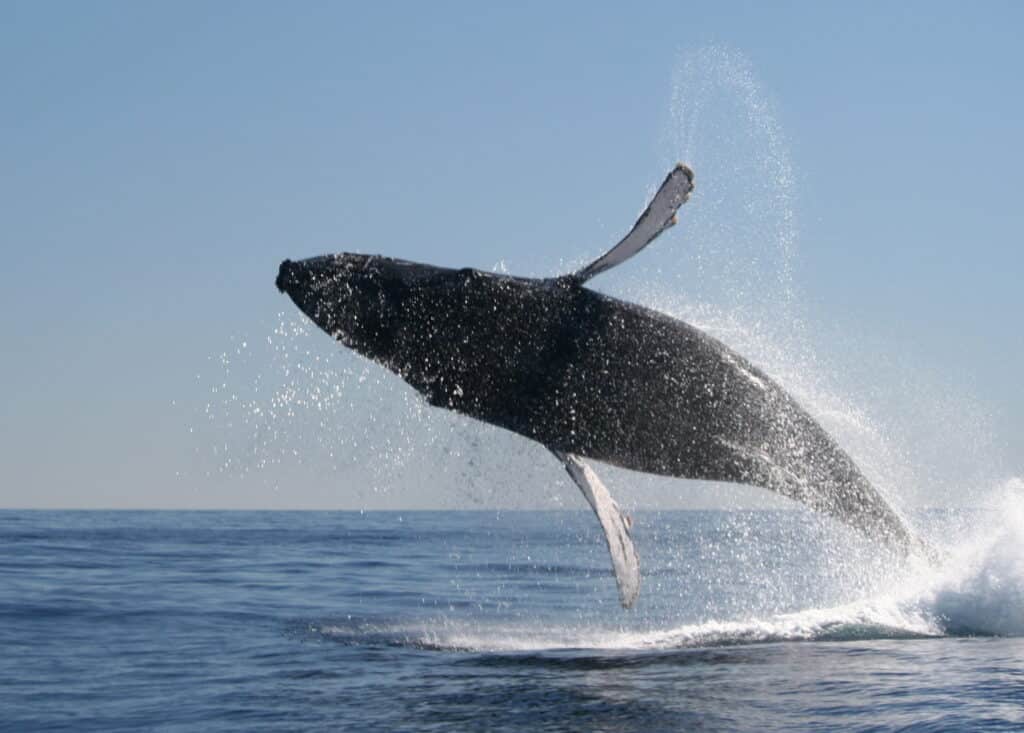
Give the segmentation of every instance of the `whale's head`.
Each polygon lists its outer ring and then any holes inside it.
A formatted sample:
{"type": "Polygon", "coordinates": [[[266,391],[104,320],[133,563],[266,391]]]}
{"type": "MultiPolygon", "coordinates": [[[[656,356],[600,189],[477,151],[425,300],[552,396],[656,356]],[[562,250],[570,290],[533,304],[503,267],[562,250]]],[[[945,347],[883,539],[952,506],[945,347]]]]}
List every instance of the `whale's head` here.
{"type": "Polygon", "coordinates": [[[431,276],[439,268],[397,259],[371,255],[343,253],[315,257],[298,261],[285,260],[280,266],[276,281],[277,288],[290,296],[297,306],[322,329],[347,346],[370,358],[386,361],[390,358],[403,302],[416,287],[431,276]]]}

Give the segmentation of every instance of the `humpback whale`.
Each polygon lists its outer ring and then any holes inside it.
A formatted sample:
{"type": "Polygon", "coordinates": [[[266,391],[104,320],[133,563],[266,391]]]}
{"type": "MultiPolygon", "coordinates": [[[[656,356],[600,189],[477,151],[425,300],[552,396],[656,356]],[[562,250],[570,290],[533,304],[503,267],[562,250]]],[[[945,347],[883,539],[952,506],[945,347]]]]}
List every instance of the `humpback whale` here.
{"type": "Polygon", "coordinates": [[[651,309],[587,289],[589,279],[627,260],[676,223],[676,212],[694,190],[694,172],[680,163],[670,172],[632,229],[608,252],[575,273],[543,279],[433,266],[386,257],[344,253],[281,263],[275,285],[327,334],[400,376],[433,404],[511,431],[544,445],[557,457],[596,513],[605,535],[623,607],[632,606],[640,590],[639,560],[633,543],[630,517],[619,507],[586,459],[653,474],[756,485],[800,502],[894,547],[908,549],[914,540],[906,525],[825,430],[769,376],[723,343],[687,323],[651,309]]]}

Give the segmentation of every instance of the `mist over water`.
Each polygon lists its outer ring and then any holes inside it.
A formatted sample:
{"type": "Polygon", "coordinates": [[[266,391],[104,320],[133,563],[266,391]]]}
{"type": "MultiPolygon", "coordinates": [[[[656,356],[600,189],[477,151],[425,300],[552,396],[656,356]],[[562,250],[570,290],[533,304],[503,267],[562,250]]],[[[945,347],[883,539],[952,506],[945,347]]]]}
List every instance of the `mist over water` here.
{"type": "MultiPolygon", "coordinates": [[[[774,104],[741,53],[713,46],[681,55],[673,79],[663,169],[682,159],[696,170],[697,190],[680,214],[680,225],[633,261],[593,282],[596,289],[667,312],[712,334],[758,365],[791,392],[852,456],[878,489],[938,551],[939,562],[892,557],[853,532],[759,489],[659,478],[599,465],[598,470],[621,505],[635,509],[702,505],[732,510],[725,535],[691,537],[658,531],[658,520],[639,521],[635,534],[645,576],[639,612],[624,618],[616,609],[592,617],[577,607],[537,629],[534,621],[452,614],[430,620],[373,627],[379,632],[429,648],[507,650],[562,648],[658,649],[777,640],[875,638],[1024,633],[1024,483],[1002,472],[984,412],[931,366],[908,364],[896,344],[874,343],[868,334],[834,334],[806,314],[793,273],[799,242],[797,176],[774,104]],[[785,508],[786,522],[767,532],[762,514],[737,511],[750,508],[785,508]],[[698,606],[680,602],[683,590],[699,585],[698,606]]],[[[196,380],[209,397],[192,423],[200,469],[236,481],[270,483],[283,493],[298,482],[317,482],[344,507],[580,508],[585,505],[545,449],[521,438],[428,405],[398,378],[337,345],[309,323],[288,312],[268,333],[237,338],[196,380]]],[[[324,625],[326,636],[359,636],[359,629],[324,625]]],[[[601,567],[605,549],[598,541],[587,550],[601,567]]],[[[486,606],[486,591],[470,600],[486,606]]]]}

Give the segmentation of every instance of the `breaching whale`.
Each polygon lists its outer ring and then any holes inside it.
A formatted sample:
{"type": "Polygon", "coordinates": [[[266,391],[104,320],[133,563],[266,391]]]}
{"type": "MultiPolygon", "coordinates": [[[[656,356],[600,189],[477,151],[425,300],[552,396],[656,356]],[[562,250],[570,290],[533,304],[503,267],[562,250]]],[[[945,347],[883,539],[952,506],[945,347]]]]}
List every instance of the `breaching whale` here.
{"type": "Polygon", "coordinates": [[[680,163],[670,172],[630,232],[608,252],[576,273],[548,279],[523,278],[468,269],[453,269],[364,254],[334,254],[281,263],[276,283],[321,330],[399,375],[431,403],[504,428],[545,445],[563,464],[596,513],[606,537],[623,607],[631,607],[640,590],[639,560],[631,538],[631,523],[584,458],[652,474],[758,485],[810,506],[895,547],[910,548],[911,532],[840,447],[795,400],[762,371],[721,342],[686,323],[662,313],[590,290],[584,283],[639,252],[676,221],[676,212],[694,189],[692,170],[680,163]]]}

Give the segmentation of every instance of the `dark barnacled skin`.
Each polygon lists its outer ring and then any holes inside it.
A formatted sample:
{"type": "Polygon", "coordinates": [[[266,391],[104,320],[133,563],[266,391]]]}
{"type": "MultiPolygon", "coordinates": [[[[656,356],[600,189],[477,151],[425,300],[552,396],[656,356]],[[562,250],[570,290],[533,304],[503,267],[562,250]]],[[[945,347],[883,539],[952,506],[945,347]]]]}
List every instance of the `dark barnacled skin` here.
{"type": "Polygon", "coordinates": [[[720,342],[680,320],[585,288],[572,278],[532,279],[442,268],[381,257],[345,254],[282,263],[276,283],[318,326],[348,346],[397,373],[436,406],[447,408],[524,435],[554,450],[649,473],[759,485],[831,515],[865,533],[905,548],[911,544],[907,529],[842,450],[794,400],[762,372],[720,342]]]}

